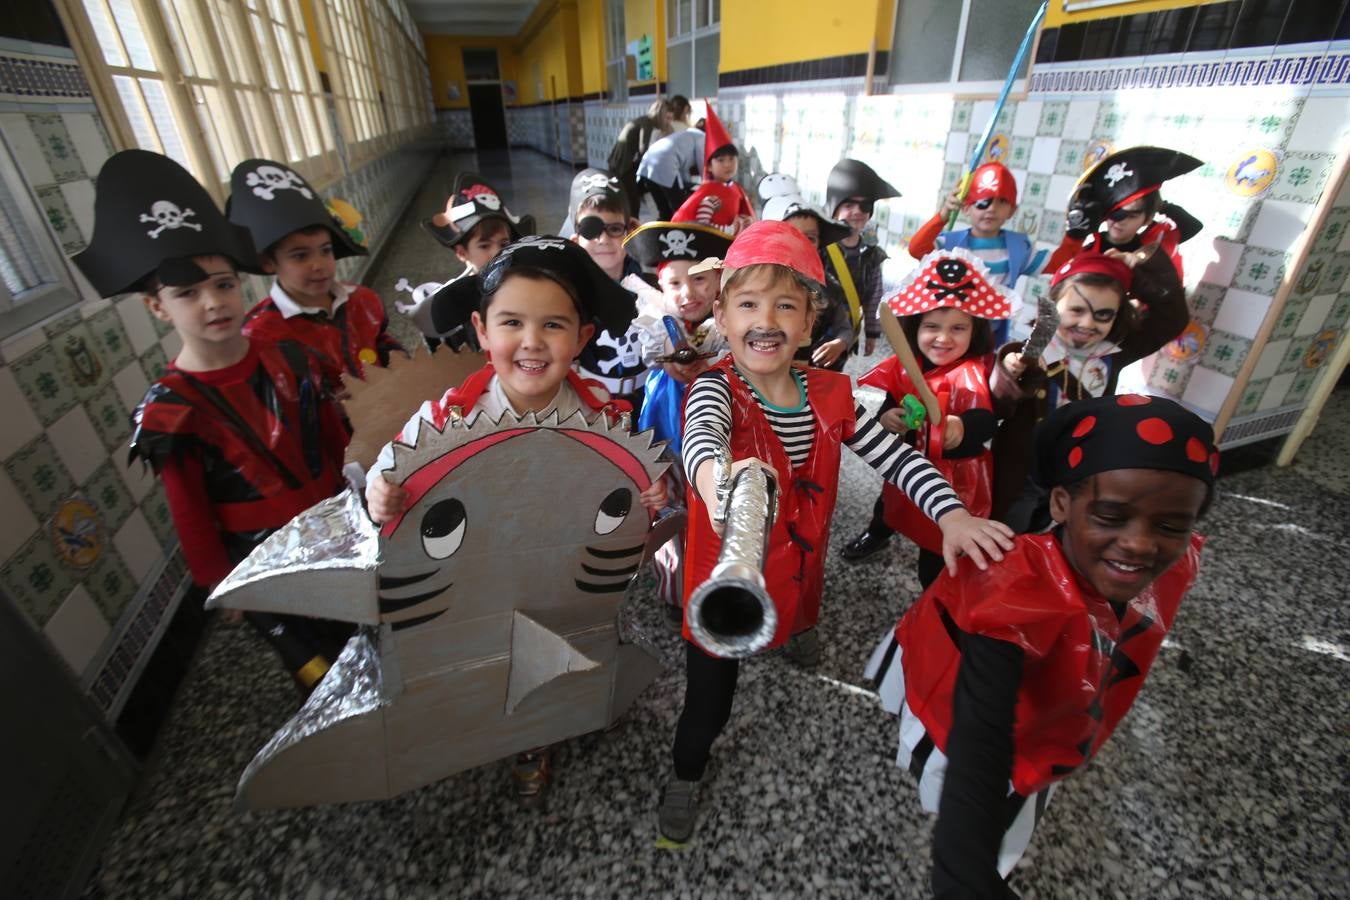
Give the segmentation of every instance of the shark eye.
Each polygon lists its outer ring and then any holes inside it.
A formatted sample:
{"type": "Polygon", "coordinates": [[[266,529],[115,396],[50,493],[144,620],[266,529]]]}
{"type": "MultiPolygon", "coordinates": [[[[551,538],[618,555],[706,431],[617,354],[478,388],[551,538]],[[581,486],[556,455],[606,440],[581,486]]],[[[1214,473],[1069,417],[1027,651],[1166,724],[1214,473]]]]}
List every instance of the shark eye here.
{"type": "Polygon", "coordinates": [[[611,533],[621,525],[631,509],[632,503],[632,492],[626,488],[620,488],[613,491],[601,502],[595,524],[595,531],[602,536],[611,533]]]}
{"type": "Polygon", "coordinates": [[[430,507],[423,517],[421,524],[421,533],[425,553],[434,559],[446,559],[458,550],[463,539],[467,523],[465,510],[462,501],[452,498],[439,501],[430,507]]]}

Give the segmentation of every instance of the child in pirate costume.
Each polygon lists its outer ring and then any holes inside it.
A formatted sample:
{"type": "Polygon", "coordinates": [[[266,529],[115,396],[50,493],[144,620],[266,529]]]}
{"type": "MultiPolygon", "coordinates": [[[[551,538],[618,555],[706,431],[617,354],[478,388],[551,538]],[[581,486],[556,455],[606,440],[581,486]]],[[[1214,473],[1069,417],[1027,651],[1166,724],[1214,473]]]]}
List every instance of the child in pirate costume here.
{"type": "MultiPolygon", "coordinates": [[[[795,637],[799,663],[814,664],[820,649],[814,632],[823,586],[823,561],[838,484],[841,444],[850,448],[913,499],[940,526],[949,565],[963,552],[986,566],[985,553],[998,560],[1001,545],[1011,546],[1006,527],[971,516],[934,467],[855,402],[849,377],[823,369],[795,367],[791,361],[801,338],[809,333],[814,312],[810,297],[825,277],[816,251],[800,232],[786,223],[761,221],[741,232],[727,252],[722,293],[714,309],[718,326],[727,339],[732,353],[695,380],[686,399],[684,462],[689,483],[688,568],[685,600],[710,575],[722,545],[709,514],[716,502],[715,457],[728,454],[737,468],[757,464],[777,472],[777,512],[765,555],[764,576],[777,613],[777,628],[769,646],[782,646],[795,637]]],[[[686,694],[673,745],[674,775],[667,781],[657,820],[663,837],[681,843],[692,835],[696,811],[696,792],[714,741],[729,719],[739,668],[738,660],[711,656],[695,642],[686,616],[686,694]]]]}
{"type": "MultiPolygon", "coordinates": [[[[495,189],[476,172],[462,172],[456,178],[454,188],[443,211],[422,221],[423,228],[439,243],[452,251],[465,268],[445,285],[459,278],[472,277],[478,273],[510,243],[534,231],[534,217],[513,215],[495,189]]],[[[443,341],[456,349],[466,344],[477,350],[474,333],[452,313],[444,311],[445,299],[437,300],[438,292],[433,292],[411,306],[399,305],[399,310],[409,316],[433,349],[443,341]]]]}
{"type": "Polygon", "coordinates": [[[1184,277],[1179,244],[1195,236],[1204,225],[1180,206],[1162,200],[1160,190],[1163,182],[1192,171],[1203,164],[1200,160],[1181,152],[1159,147],[1139,146],[1115,152],[1102,159],[1080,179],[1069,205],[1064,239],[1052,255],[1048,267],[1053,272],[1084,248],[1104,252],[1111,249],[1132,252],[1156,243],[1171,258],[1180,279],[1184,277]]]}
{"type": "MultiPolygon", "coordinates": [[[[1018,197],[1017,183],[1011,171],[1000,162],[990,162],[977,167],[973,173],[967,195],[962,202],[958,189],[951,192],[936,215],[922,226],[909,241],[908,250],[913,258],[921,260],[935,249],[961,248],[969,251],[983,262],[992,283],[1015,289],[1020,276],[1040,274],[1045,267],[1049,252],[1035,249],[1033,239],[1026,234],[1005,229],[1004,225],[1016,212],[1018,197]],[[946,225],[952,213],[963,208],[971,224],[969,228],[947,231],[946,225]]],[[[1002,319],[994,327],[995,347],[1008,340],[1008,319],[1002,319]]]]}
{"type": "MultiPolygon", "coordinates": [[[[1014,296],[992,279],[979,258],[960,248],[930,253],[887,301],[923,370],[923,379],[942,404],[945,417],[940,429],[908,418],[903,402],[918,393],[909,373],[895,355],[888,358],[858,380],[860,384],[882,389],[888,394],[877,416],[888,430],[913,437],[912,444],[932,461],[974,516],[989,516],[992,503],[992,455],[986,447],[997,425],[988,383],[994,358],[993,323],[1012,315],[1014,296]]],[[[897,530],[920,546],[917,571],[920,585],[925,588],[942,572],[941,533],[911,501],[888,483],[884,485],[866,530],[845,547],[841,556],[855,562],[883,548],[897,530]]]]}
{"type": "Polygon", "coordinates": [[[387,366],[390,352],[403,349],[388,332],[388,317],[381,297],[366,287],[339,282],[336,277],[337,260],[367,253],[367,249],[353,240],[316,192],[300,175],[279,162],[250,158],[234,168],[226,211],[230,221],[248,230],[259,253],[262,270],[275,276],[268,297],[250,310],[244,324],[244,334],[272,341],[293,340],[319,351],[352,376],[361,377],[366,364],[387,366]]]}
{"type": "MultiPolygon", "coordinates": [[[[656,268],[659,292],[629,284],[638,294],[638,315],[633,324],[639,329],[643,361],[649,368],[644,384],[644,401],[638,420],[638,430],[652,429],[656,439],[667,441],[667,450],[678,462],[681,450],[684,400],[689,383],[726,351],[726,344],[711,315],[720,289],[720,261],[732,241],[720,230],[712,226],[683,222],[656,222],[644,224],[630,235],[624,246],[641,265],[656,268]]],[[[653,562],[658,578],[658,592],[670,623],[677,626],[682,622],[683,595],[682,577],[683,535],[658,549],[653,562]]],[[[667,469],[671,497],[680,506],[687,487],[679,465],[667,469]]]]}
{"type": "Polygon", "coordinates": [[[712,225],[733,236],[754,221],[754,211],[743,188],[735,181],[739,164],[739,151],[709,102],[705,124],[703,181],[674,213],[670,220],[712,225]]]}
{"type": "Polygon", "coordinates": [[[899,192],[863,162],[846,158],[839,161],[831,170],[827,183],[826,211],[832,219],[842,221],[851,228],[849,236],[826,246],[820,253],[828,284],[847,299],[855,335],[861,327],[864,334],[863,349],[865,355],[873,354],[880,330],[876,317],[882,291],[882,264],[887,257],[882,248],[862,242],[862,233],[871,218],[877,201],[901,196],[899,192]]]}
{"type": "MultiPolygon", "coordinates": [[[[775,173],[764,177],[757,188],[762,204],[761,219],[786,222],[799,230],[819,250],[849,237],[852,229],[846,224],[828,219],[805,199],[794,179],[785,174],[775,173]]],[[[795,360],[841,372],[858,337],[847,303],[839,283],[828,284],[816,300],[816,315],[809,342],[798,350],[795,360]]]]}
{"type": "Polygon", "coordinates": [[[1050,300],[1056,304],[1059,325],[1036,361],[1023,358],[1024,341],[1002,346],[989,382],[1000,421],[992,446],[995,468],[992,515],[1022,532],[1029,528],[1044,500],[1029,485],[1031,436],[1035,426],[1053,409],[1070,402],[1114,394],[1123,368],[1155,352],[1183,331],[1190,317],[1176,269],[1166,253],[1146,251],[1129,253],[1111,249],[1104,254],[1085,250],[1060,267],[1051,279],[1050,300]]]}
{"type": "MultiPolygon", "coordinates": [[[[571,364],[598,324],[618,328],[631,316],[632,296],[598,268],[581,247],[560,237],[530,237],[509,245],[476,278],[456,280],[447,296],[447,311],[475,330],[480,344],[488,351],[490,363],[436,401],[426,401],[396,439],[409,445],[416,442],[418,431],[428,423],[442,430],[452,416],[462,415],[467,424],[481,414],[491,417],[559,414],[563,419],[582,409],[590,418],[604,414],[614,420],[631,410],[624,401],[612,399],[600,384],[582,379],[571,364]]],[[[406,510],[410,492],[378,475],[393,465],[392,447],[387,444],[368,474],[365,494],[371,518],[378,523],[388,523],[406,510]]],[[[540,805],[550,781],[551,755],[548,747],[520,755],[513,769],[519,802],[527,806],[540,805]]],[[[637,499],[652,512],[665,506],[665,484],[659,479],[637,499]]]]}
{"type": "Polygon", "coordinates": [[[1203,539],[1192,530],[1210,502],[1218,459],[1209,425],[1171,400],[1120,394],[1063,405],[1041,424],[1036,436],[1036,480],[1049,493],[1054,530],[1021,536],[999,566],[982,571],[966,564],[939,577],[877,648],[867,668],[887,710],[900,717],[897,765],[916,775],[921,806],[938,816],[933,838],[932,890],[939,897],[1016,897],[1005,882],[1061,780],[1091,760],[1129,710],[1197,572],[1203,539]]]}
{"type": "MultiPolygon", "coordinates": [[[[181,165],[143,149],[118,152],[105,163],[96,181],[95,226],[91,244],[72,260],[103,297],[140,291],[152,316],[172,324],[182,340],[182,350],[150,388],[134,412],[131,457],[146,461],[162,480],[173,521],[196,586],[207,589],[221,580],[260,542],[299,513],[342,489],[341,465],[348,435],[331,392],[338,371],[316,352],[300,344],[252,339],[241,333],[245,307],[237,271],[257,271],[257,256],[247,230],[228,222],[207,193],[181,165]]],[[[248,613],[244,616],[275,650],[303,693],[310,692],[327,671],[349,632],[342,626],[294,616],[248,613]]]]}

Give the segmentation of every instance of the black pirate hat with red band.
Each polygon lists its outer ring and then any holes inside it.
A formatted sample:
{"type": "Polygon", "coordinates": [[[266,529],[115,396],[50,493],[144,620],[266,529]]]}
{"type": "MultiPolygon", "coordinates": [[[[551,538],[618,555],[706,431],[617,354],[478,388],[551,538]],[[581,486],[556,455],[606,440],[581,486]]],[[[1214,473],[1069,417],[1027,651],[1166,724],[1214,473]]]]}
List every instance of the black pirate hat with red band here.
{"type": "Polygon", "coordinates": [[[886,301],[896,317],[919,315],[939,308],[954,308],[975,317],[992,320],[1009,318],[1013,313],[1014,295],[1004,287],[991,282],[985,264],[977,257],[962,248],[936,250],[926,255],[886,301]]]}
{"type": "Polygon", "coordinates": [[[696,262],[710,258],[723,259],[733,240],[719,228],[694,222],[648,222],[630,233],[624,243],[626,251],[641,264],[649,267],[680,260],[696,262]]]}
{"type": "Polygon", "coordinates": [[[1043,489],[1069,484],[1099,473],[1122,469],[1150,469],[1178,472],[1198,479],[1212,487],[1219,466],[1219,454],[1214,442],[1212,426],[1171,399],[1134,394],[1124,394],[1076,401],[1057,408],[1038,427],[1035,439],[1034,479],[1043,489]]]}
{"type": "Polygon", "coordinates": [[[459,278],[445,285],[430,298],[432,325],[439,334],[452,334],[457,328],[469,326],[472,313],[479,310],[484,295],[494,293],[509,274],[524,272],[557,280],[575,296],[581,308],[583,322],[594,322],[597,326],[614,334],[624,334],[636,316],[635,295],[608,276],[579,245],[570,240],[555,236],[530,236],[510,244],[487,264],[477,276],[459,278]]]}
{"type": "Polygon", "coordinates": [[[506,206],[499,193],[479,173],[463,172],[456,177],[454,188],[444,210],[423,221],[422,226],[443,246],[453,248],[464,242],[476,224],[488,219],[498,219],[506,223],[513,241],[535,230],[533,216],[514,216],[506,206]]]}
{"type": "Polygon", "coordinates": [[[883,179],[868,165],[858,160],[847,158],[840,160],[832,169],[827,180],[826,203],[826,213],[832,217],[837,215],[839,206],[849,198],[861,198],[869,212],[876,201],[902,196],[900,192],[888,182],[883,179]]]}
{"type": "Polygon", "coordinates": [[[1086,185],[1106,212],[1110,212],[1158,190],[1163,182],[1195,170],[1203,164],[1199,159],[1178,151],[1154,146],[1138,146],[1118,151],[1107,156],[1081,177],[1079,187],[1086,185]]]}
{"type": "Polygon", "coordinates": [[[267,159],[249,159],[236,166],[231,176],[231,192],[226,204],[226,216],[234,223],[248,229],[259,252],[266,252],[287,235],[313,227],[326,227],[333,235],[333,256],[339,259],[368,253],[367,249],[353,241],[340,221],[336,219],[321,197],[302,176],[284,164],[267,159]]]}
{"type": "Polygon", "coordinates": [[[95,182],[95,229],[88,246],[72,259],[102,297],[108,297],[142,288],[149,277],[156,276],[162,284],[183,286],[207,279],[207,274],[192,261],[192,257],[218,255],[228,257],[243,271],[261,273],[249,231],[228,221],[207,192],[179,163],[154,152],[135,149],[118,152],[105,162],[95,182]]]}

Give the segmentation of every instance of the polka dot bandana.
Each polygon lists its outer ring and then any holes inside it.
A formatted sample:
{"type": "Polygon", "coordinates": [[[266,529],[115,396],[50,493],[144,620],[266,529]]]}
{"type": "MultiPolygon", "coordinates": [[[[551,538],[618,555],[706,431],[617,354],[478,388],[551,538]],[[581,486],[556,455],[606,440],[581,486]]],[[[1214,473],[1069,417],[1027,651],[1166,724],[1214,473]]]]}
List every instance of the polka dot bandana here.
{"type": "Polygon", "coordinates": [[[1014,294],[1005,288],[990,282],[988,270],[980,259],[963,248],[934,250],[924,257],[918,266],[885,301],[897,317],[916,315],[940,308],[955,308],[975,317],[992,320],[1009,318],[1012,314],[1014,294]]]}
{"type": "Polygon", "coordinates": [[[1044,489],[1066,484],[1106,471],[1137,468],[1174,471],[1189,475],[1212,485],[1218,468],[1219,454],[1214,445],[1212,428],[1207,422],[1170,399],[1134,394],[1126,394],[1072,402],[1054,411],[1038,427],[1035,439],[1035,479],[1044,489]]]}

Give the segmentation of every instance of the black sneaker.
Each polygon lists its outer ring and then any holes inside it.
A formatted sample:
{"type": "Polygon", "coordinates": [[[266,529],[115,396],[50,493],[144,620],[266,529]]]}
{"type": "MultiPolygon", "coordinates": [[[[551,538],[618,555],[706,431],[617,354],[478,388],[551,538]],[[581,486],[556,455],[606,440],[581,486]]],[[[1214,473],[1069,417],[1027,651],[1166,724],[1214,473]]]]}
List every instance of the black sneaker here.
{"type": "Polygon", "coordinates": [[[677,633],[681,633],[683,628],[683,606],[666,603],[664,612],[666,625],[673,631],[677,633]]]}
{"type": "Polygon", "coordinates": [[[840,554],[845,561],[856,562],[867,558],[886,548],[891,537],[891,533],[878,533],[869,529],[845,545],[840,554]]]}
{"type": "Polygon", "coordinates": [[[788,658],[801,668],[814,668],[819,664],[822,653],[822,646],[817,628],[813,627],[790,637],[786,643],[784,650],[788,658]]]}
{"type": "Polygon", "coordinates": [[[697,799],[696,792],[699,783],[694,781],[684,781],[672,775],[663,789],[661,802],[658,813],[658,825],[661,836],[669,841],[682,844],[688,841],[694,830],[697,808],[697,799]]]}

